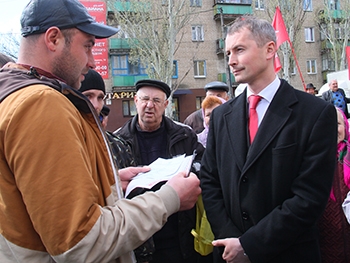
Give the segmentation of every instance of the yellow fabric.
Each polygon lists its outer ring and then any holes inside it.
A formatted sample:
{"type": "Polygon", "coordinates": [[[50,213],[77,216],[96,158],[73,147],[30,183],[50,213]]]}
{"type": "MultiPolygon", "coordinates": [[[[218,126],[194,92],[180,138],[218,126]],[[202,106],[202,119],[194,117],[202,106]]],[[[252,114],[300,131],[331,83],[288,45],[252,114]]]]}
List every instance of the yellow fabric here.
{"type": "Polygon", "coordinates": [[[197,201],[196,206],[196,229],[191,230],[191,233],[194,237],[194,247],[197,252],[203,256],[205,256],[213,252],[213,246],[211,242],[214,240],[214,236],[212,232],[210,224],[206,216],[206,214],[202,198],[202,195],[200,195],[197,201]]]}

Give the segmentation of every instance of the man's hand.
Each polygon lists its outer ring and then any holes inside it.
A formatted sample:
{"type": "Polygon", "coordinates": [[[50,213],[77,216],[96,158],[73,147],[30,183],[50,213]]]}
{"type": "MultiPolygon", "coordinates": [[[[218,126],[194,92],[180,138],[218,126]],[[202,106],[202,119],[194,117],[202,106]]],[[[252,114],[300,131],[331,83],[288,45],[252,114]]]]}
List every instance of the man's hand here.
{"type": "Polygon", "coordinates": [[[248,256],[244,254],[244,251],[242,247],[238,238],[225,238],[227,239],[222,239],[216,240],[212,242],[213,246],[223,246],[225,247],[224,252],[222,256],[223,260],[224,260],[228,263],[250,263],[248,256]]]}
{"type": "Polygon", "coordinates": [[[187,176],[185,172],[180,172],[169,180],[167,183],[170,186],[176,191],[180,199],[180,211],[183,210],[187,210],[192,208],[195,204],[197,200],[200,193],[201,193],[200,182],[196,175],[194,173],[190,173],[188,177],[185,176],[187,176]]]}
{"type": "Polygon", "coordinates": [[[148,166],[144,166],[142,167],[129,167],[123,168],[118,171],[120,179],[122,184],[122,188],[125,193],[125,191],[129,183],[133,177],[142,172],[146,172],[150,171],[150,167],[148,166]]]}

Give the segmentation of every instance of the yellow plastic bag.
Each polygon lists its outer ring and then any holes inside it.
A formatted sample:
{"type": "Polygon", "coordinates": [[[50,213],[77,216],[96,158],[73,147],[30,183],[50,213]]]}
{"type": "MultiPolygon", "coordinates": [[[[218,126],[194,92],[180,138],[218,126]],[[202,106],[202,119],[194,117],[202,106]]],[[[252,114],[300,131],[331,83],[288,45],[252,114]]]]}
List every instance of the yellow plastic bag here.
{"type": "Polygon", "coordinates": [[[200,195],[197,201],[196,206],[196,229],[192,229],[191,233],[194,237],[194,247],[197,252],[203,256],[205,256],[213,252],[213,246],[211,243],[214,239],[214,235],[213,235],[209,221],[207,219],[202,199],[202,195],[200,195]]]}

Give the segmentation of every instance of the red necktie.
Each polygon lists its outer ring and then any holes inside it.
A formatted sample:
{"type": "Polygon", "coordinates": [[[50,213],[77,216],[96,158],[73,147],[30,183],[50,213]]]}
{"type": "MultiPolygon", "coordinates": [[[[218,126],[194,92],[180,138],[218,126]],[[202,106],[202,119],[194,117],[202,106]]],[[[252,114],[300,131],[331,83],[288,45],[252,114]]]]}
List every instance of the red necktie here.
{"type": "Polygon", "coordinates": [[[257,105],[261,99],[261,97],[257,95],[252,95],[248,97],[249,103],[249,127],[250,143],[252,143],[258,129],[258,115],[256,109],[257,105]]]}

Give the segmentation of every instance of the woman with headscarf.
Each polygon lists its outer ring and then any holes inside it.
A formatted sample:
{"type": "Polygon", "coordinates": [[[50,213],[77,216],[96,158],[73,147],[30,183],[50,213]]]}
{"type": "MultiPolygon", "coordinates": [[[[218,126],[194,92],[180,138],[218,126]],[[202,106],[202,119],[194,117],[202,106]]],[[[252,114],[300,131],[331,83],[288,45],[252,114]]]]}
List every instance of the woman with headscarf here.
{"type": "Polygon", "coordinates": [[[342,208],[342,203],[350,189],[350,145],[348,141],[350,137],[349,130],[349,124],[344,112],[340,109],[336,107],[338,119],[338,141],[337,162],[330,197],[324,212],[319,222],[320,236],[320,244],[322,263],[331,263],[350,262],[350,227],[344,214],[342,208]]]}

